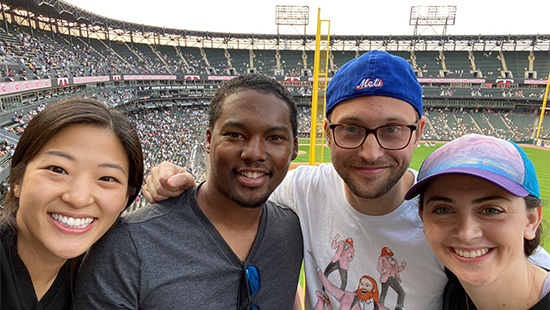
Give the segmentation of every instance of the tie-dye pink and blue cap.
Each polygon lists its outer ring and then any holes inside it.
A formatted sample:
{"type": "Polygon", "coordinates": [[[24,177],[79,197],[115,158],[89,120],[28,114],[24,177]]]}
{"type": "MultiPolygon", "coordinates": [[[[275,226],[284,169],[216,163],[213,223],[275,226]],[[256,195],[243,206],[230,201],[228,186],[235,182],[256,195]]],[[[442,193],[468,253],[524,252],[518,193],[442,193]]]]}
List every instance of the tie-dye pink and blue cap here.
{"type": "Polygon", "coordinates": [[[523,150],[516,143],[506,140],[493,137],[475,134],[468,134],[446,144],[435,151],[426,158],[421,167],[418,174],[418,181],[408,192],[404,198],[411,199],[422,191],[426,183],[438,176],[450,174],[460,174],[474,176],[495,184],[514,195],[520,197],[532,195],[540,199],[540,189],[534,166],[523,150]]]}

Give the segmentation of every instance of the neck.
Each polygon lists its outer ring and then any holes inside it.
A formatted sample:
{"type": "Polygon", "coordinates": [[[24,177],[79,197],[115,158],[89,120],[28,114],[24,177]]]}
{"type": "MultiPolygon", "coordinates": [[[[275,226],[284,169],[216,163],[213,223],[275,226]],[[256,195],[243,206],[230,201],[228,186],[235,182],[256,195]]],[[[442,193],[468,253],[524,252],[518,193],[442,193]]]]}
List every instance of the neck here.
{"type": "Polygon", "coordinates": [[[263,207],[253,208],[247,208],[239,205],[230,199],[222,195],[208,182],[204,182],[197,192],[197,201],[201,209],[206,216],[215,227],[227,243],[239,258],[244,261],[249,255],[257,233],[261,217],[263,211],[263,207]]]}
{"type": "Polygon", "coordinates": [[[380,197],[371,199],[359,197],[352,193],[348,186],[345,184],[345,193],[348,201],[354,209],[363,214],[373,216],[379,216],[391,213],[399,207],[403,203],[405,194],[414,183],[415,179],[413,173],[407,170],[401,178],[390,190],[380,197]]]}
{"type": "Polygon", "coordinates": [[[17,241],[17,251],[20,258],[29,272],[38,301],[44,296],[55,280],[59,271],[66,261],[67,260],[56,257],[54,258],[40,253],[35,246],[28,244],[20,234],[17,241]]]}
{"type": "Polygon", "coordinates": [[[476,287],[463,283],[466,292],[478,310],[482,310],[497,309],[502,310],[506,309],[523,310],[529,309],[539,301],[542,285],[547,274],[543,269],[532,264],[526,260],[524,269],[512,268],[506,274],[500,277],[492,283],[481,287],[476,287]]]}

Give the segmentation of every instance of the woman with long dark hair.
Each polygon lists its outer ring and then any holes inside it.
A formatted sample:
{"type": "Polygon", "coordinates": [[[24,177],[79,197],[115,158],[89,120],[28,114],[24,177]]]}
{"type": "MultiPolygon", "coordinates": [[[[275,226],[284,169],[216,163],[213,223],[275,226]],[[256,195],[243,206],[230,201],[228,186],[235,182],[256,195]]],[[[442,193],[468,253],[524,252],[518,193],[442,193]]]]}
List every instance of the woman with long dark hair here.
{"type": "Polygon", "coordinates": [[[115,222],[123,210],[131,204],[139,192],[143,178],[143,160],[141,147],[136,131],[126,116],[96,100],[76,98],[53,104],[37,114],[30,122],[21,137],[13,156],[9,180],[10,189],[0,213],[1,244],[0,249],[0,303],[4,309],[70,309],[73,278],[83,255],[115,222]]]}

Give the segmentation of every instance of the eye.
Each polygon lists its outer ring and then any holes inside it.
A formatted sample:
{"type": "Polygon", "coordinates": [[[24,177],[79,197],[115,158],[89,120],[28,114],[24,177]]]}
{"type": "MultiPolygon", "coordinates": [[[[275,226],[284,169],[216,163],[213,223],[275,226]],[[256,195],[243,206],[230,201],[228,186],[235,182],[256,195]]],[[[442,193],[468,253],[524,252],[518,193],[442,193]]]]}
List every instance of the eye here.
{"type": "Polygon", "coordinates": [[[58,166],[50,166],[46,167],[46,169],[51,171],[55,173],[62,174],[67,174],[67,172],[62,168],[58,166]]]}
{"type": "Polygon", "coordinates": [[[450,214],[451,212],[451,210],[447,207],[435,207],[434,209],[433,207],[432,213],[439,214],[450,214]]]}
{"type": "Polygon", "coordinates": [[[345,126],[344,128],[346,133],[354,134],[359,132],[360,131],[358,127],[354,126],[345,126]]]}
{"type": "Polygon", "coordinates": [[[386,134],[394,134],[400,131],[402,129],[398,126],[385,126],[387,127],[383,127],[383,132],[386,134]]]}
{"type": "Polygon", "coordinates": [[[285,140],[285,137],[278,135],[272,135],[271,137],[270,135],[270,140],[275,141],[280,141],[285,140]]]}
{"type": "Polygon", "coordinates": [[[109,176],[106,176],[99,178],[99,180],[107,182],[115,182],[120,183],[117,178],[109,176]]]}
{"type": "Polygon", "coordinates": [[[486,207],[482,209],[481,212],[486,215],[498,215],[504,213],[504,211],[498,208],[492,207],[486,207]]]}
{"type": "Polygon", "coordinates": [[[230,138],[237,139],[244,137],[243,136],[243,135],[239,133],[235,132],[229,132],[224,135],[230,138]]]}

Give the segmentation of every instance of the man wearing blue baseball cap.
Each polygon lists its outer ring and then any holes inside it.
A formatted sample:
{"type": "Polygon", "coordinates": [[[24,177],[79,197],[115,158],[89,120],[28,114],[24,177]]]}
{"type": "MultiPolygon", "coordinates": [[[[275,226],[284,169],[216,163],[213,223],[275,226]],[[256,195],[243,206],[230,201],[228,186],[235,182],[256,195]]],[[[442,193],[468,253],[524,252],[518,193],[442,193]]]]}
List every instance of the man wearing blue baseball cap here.
{"type": "MultiPolygon", "coordinates": [[[[304,238],[306,286],[305,309],[321,309],[327,298],[334,309],[382,308],[399,309],[441,309],[444,288],[447,281],[442,264],[438,262],[429,249],[418,213],[417,200],[404,201],[406,192],[415,182],[415,172],[408,169],[414,148],[418,145],[425,123],[422,113],[422,89],[410,64],[404,59],[382,51],[371,51],[345,64],[328,83],[325,127],[327,143],[331,150],[331,163],[317,166],[301,166],[290,172],[269,199],[277,204],[291,208],[299,215],[304,238]],[[353,240],[353,252],[344,247],[348,239],[353,240]]],[[[164,162],[160,167],[153,169],[144,192],[150,202],[181,193],[183,185],[192,178],[180,168],[164,162]]]]}
{"type": "Polygon", "coordinates": [[[345,64],[329,82],[326,95],[327,102],[325,126],[327,142],[331,150],[331,163],[317,166],[301,166],[291,172],[270,198],[275,202],[295,209],[300,219],[304,237],[304,249],[311,251],[311,255],[304,255],[306,278],[306,309],[312,308],[315,304],[315,292],[325,290],[330,297],[334,308],[353,309],[343,300],[339,299],[339,291],[356,291],[363,276],[372,276],[377,282],[379,304],[391,309],[440,309],[443,291],[447,279],[440,264],[429,251],[418,215],[416,202],[404,201],[404,195],[415,182],[415,174],[408,170],[413,150],[419,142],[425,123],[422,117],[422,90],[410,64],[404,59],[382,51],[371,51],[345,64]],[[347,265],[347,287],[342,289],[340,285],[342,281],[336,272],[327,274],[325,267],[329,265],[338,249],[330,247],[335,243],[331,240],[335,235],[354,239],[355,256],[347,265]]]}

